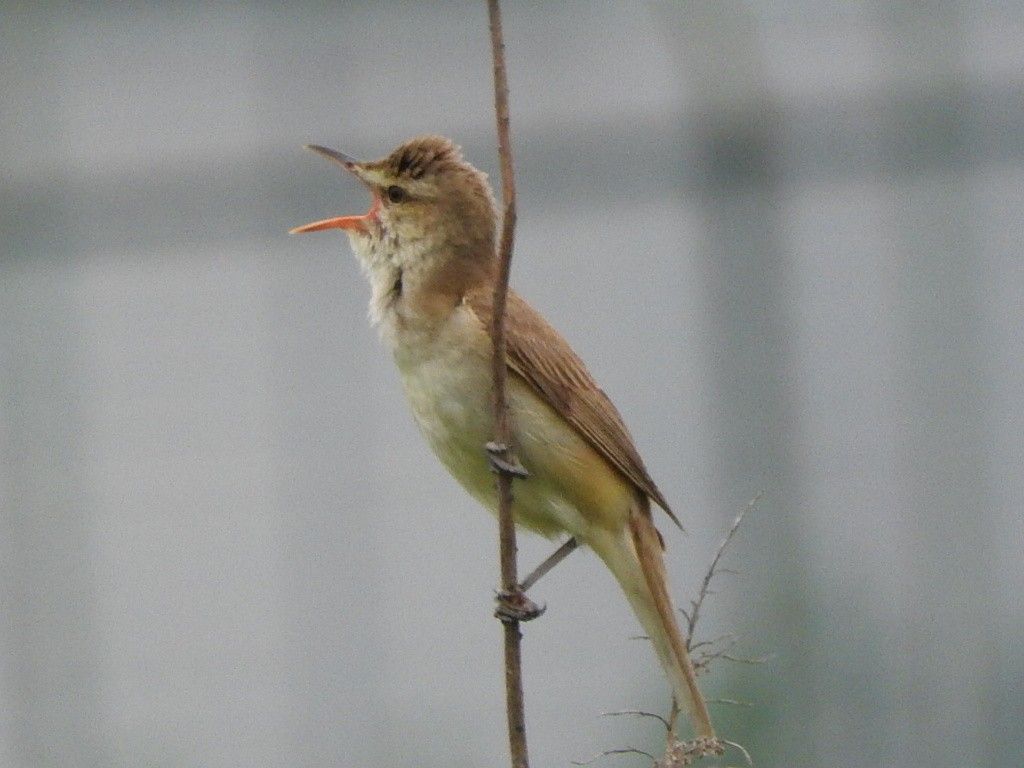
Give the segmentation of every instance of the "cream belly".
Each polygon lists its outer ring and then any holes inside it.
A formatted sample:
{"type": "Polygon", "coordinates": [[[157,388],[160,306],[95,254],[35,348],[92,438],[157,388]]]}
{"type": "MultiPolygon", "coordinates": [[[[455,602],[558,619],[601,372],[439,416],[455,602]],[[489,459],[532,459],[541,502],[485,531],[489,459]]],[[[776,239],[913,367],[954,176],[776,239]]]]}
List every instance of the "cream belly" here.
{"type": "MultiPolygon", "coordinates": [[[[460,484],[493,513],[496,509],[495,478],[488,465],[483,446],[493,438],[489,339],[472,312],[458,308],[437,332],[412,339],[397,334],[393,337],[395,357],[415,420],[436,455],[460,484]]],[[[550,537],[566,532],[585,542],[591,538],[593,525],[610,528],[621,527],[629,508],[630,489],[623,479],[520,378],[510,374],[507,393],[516,450],[530,477],[515,484],[513,509],[518,524],[550,537]]]]}

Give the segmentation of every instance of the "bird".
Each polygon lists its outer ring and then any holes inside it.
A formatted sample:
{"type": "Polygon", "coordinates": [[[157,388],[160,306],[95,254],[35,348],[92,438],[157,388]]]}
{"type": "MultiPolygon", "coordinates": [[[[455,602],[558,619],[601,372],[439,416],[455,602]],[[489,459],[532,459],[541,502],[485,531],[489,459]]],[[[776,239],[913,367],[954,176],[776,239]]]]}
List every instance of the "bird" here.
{"type": "MultiPolygon", "coordinates": [[[[499,215],[488,177],[464,159],[460,148],[444,136],[424,135],[410,139],[379,160],[364,161],[316,144],[307,148],[341,165],[368,188],[372,202],[366,214],[333,217],[294,228],[292,233],[342,229],[370,285],[369,317],[394,359],[413,418],[437,458],[469,494],[494,513],[497,509],[497,486],[483,446],[493,437],[491,320],[498,267],[496,240],[499,215]]],[[[697,737],[716,738],[670,595],[663,556],[664,541],[653,520],[652,503],[662,509],[676,525],[680,523],[651,477],[619,412],[563,337],[515,291],[508,290],[505,319],[508,409],[515,455],[528,477],[517,484],[512,510],[516,525],[552,538],[567,534],[597,554],[614,576],[652,644],[678,705],[688,713],[697,737]]]]}

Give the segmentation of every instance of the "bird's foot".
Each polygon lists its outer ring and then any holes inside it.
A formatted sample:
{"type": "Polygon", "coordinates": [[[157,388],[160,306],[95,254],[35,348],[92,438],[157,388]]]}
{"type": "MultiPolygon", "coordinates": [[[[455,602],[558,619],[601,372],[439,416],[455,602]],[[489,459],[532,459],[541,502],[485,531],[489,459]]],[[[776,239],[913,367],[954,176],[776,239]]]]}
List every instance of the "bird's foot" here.
{"type": "Polygon", "coordinates": [[[512,591],[501,591],[497,593],[495,598],[497,605],[494,616],[503,622],[528,621],[538,618],[545,612],[546,606],[536,604],[519,589],[512,591]]]}
{"type": "Polygon", "coordinates": [[[485,445],[491,471],[499,474],[503,474],[522,479],[529,478],[529,473],[514,457],[510,457],[509,447],[504,444],[491,441],[485,445]]]}

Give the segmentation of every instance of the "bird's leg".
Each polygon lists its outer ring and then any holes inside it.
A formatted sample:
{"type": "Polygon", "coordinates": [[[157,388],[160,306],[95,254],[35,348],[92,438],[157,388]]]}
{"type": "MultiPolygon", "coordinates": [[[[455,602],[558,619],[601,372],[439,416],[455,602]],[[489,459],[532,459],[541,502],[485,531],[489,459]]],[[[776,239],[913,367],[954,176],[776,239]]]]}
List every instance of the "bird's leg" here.
{"type": "MultiPolygon", "coordinates": [[[[517,584],[514,589],[507,591],[499,591],[496,596],[497,607],[494,616],[505,623],[532,620],[543,614],[546,606],[539,606],[526,596],[521,586],[517,584]]],[[[493,441],[485,445],[491,471],[497,474],[522,479],[528,478],[529,474],[516,459],[506,444],[493,441]]]]}
{"type": "Polygon", "coordinates": [[[545,575],[579,546],[578,541],[574,538],[570,538],[548,557],[524,579],[513,592],[499,592],[496,596],[497,606],[495,616],[502,620],[510,620],[527,621],[537,618],[545,612],[546,606],[538,605],[528,598],[525,592],[534,585],[545,575]]]}
{"type": "Polygon", "coordinates": [[[564,542],[557,550],[548,557],[529,574],[518,586],[521,591],[526,592],[559,563],[575,550],[579,545],[578,541],[573,537],[564,542]]]}
{"type": "MultiPolygon", "coordinates": [[[[567,556],[579,546],[576,538],[570,538],[536,568],[511,592],[499,592],[496,598],[498,605],[495,614],[498,619],[528,621],[538,617],[546,610],[546,606],[539,606],[526,596],[525,592],[567,556]]],[[[507,445],[489,441],[485,446],[492,471],[522,479],[530,477],[528,471],[511,455],[507,445]]]]}
{"type": "MultiPolygon", "coordinates": [[[[510,461],[510,454],[508,446],[494,442],[488,442],[485,447],[489,460],[491,470],[496,473],[505,474],[521,479],[529,479],[529,472],[512,456],[510,461]]],[[[528,575],[518,586],[519,591],[525,592],[531,587],[567,556],[579,546],[576,538],[570,538],[528,575]]]]}

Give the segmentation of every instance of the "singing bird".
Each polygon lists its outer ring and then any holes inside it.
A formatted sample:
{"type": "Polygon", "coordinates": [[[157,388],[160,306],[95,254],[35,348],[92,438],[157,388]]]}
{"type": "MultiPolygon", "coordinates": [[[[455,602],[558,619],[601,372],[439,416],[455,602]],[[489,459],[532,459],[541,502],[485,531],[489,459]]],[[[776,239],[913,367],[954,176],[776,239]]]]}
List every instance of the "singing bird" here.
{"type": "MultiPolygon", "coordinates": [[[[342,165],[369,189],[372,201],[367,214],[326,219],[293,229],[292,233],[344,229],[371,287],[370,316],[395,360],[414,419],[435,454],[457,481],[489,510],[497,511],[496,485],[483,447],[493,436],[493,413],[490,399],[492,348],[490,335],[493,291],[497,275],[496,233],[498,213],[487,176],[468,163],[450,139],[429,135],[411,139],[380,160],[363,162],[321,146],[308,147],[342,165]]],[[[679,523],[644,465],[621,416],[566,341],[521,296],[509,290],[505,319],[508,373],[507,396],[515,454],[530,476],[516,485],[513,513],[516,524],[551,537],[567,533],[594,551],[614,575],[652,643],[679,705],[688,711],[698,736],[715,737],[670,597],[662,553],[663,541],[652,520],[651,501],[679,523]]]]}

